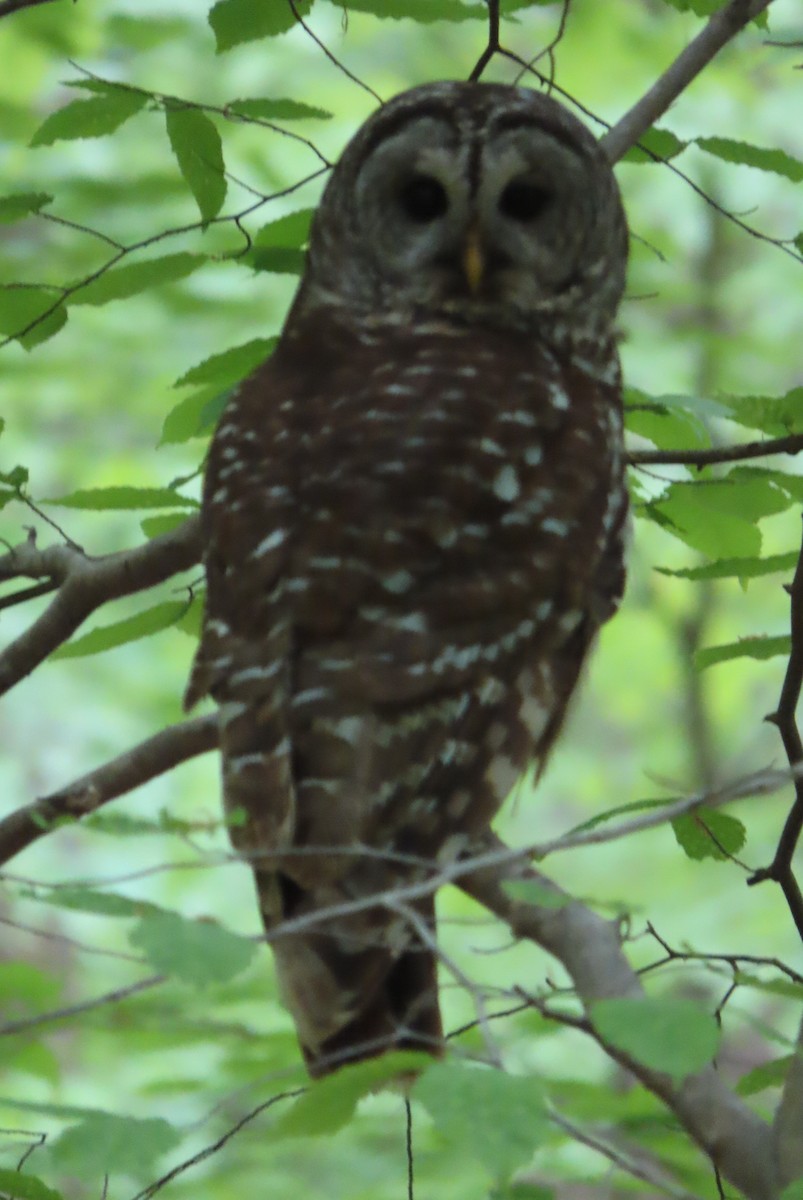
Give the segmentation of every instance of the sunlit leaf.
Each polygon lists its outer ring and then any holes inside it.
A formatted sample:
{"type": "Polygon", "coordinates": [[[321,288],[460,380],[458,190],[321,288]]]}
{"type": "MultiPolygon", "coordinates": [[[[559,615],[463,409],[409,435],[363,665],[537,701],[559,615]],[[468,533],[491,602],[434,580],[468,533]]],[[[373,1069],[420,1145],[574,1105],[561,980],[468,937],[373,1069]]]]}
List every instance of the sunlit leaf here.
{"type": "Polygon", "coordinates": [[[111,486],[88,489],[80,489],[61,497],[49,498],[44,502],[51,504],[74,508],[104,510],[131,510],[153,508],[198,508],[198,502],[169,488],[155,488],[124,486],[111,486]]]}
{"type": "Polygon", "coordinates": [[[670,576],[694,580],[729,578],[738,578],[742,580],[758,576],[787,571],[795,568],[798,558],[798,552],[793,552],[760,558],[735,558],[718,560],[698,567],[681,569],[673,569],[662,567],[655,567],[656,572],[670,576]]]}
{"type": "Polygon", "coordinates": [[[38,129],[29,143],[33,147],[52,144],[56,141],[98,137],[111,133],[143,108],[148,98],[144,93],[124,88],[119,88],[102,95],[98,95],[86,100],[76,100],[49,116],[38,129]]]}
{"type": "Polygon", "coordinates": [[[180,170],[198,205],[203,224],[207,223],[219,213],[225,199],[227,188],[221,138],[212,120],[202,112],[194,108],[178,109],[168,108],[165,114],[168,137],[180,170]]]}
{"type": "Polygon", "coordinates": [[[718,1048],[720,1032],[715,1018],[693,1001],[682,999],[656,999],[644,997],[607,999],[593,1003],[591,1011],[595,1027],[604,1040],[649,1068],[667,1073],[678,1079],[703,1068],[712,1060],[718,1048]]]}

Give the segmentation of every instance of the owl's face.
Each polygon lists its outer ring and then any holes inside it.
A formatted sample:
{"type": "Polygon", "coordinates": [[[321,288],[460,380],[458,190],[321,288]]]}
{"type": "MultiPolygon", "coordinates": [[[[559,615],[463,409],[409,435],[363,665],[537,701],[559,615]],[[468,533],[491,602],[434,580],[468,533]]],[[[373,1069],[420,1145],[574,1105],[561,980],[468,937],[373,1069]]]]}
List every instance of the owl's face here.
{"type": "Polygon", "coordinates": [[[557,102],[531,91],[497,85],[446,83],[425,86],[400,95],[372,117],[348,146],[327,187],[315,223],[303,295],[305,304],[334,303],[371,316],[449,315],[462,321],[518,327],[536,326],[551,318],[600,330],[611,323],[623,289],[626,254],[626,226],[613,173],[591,134],[557,102]]]}

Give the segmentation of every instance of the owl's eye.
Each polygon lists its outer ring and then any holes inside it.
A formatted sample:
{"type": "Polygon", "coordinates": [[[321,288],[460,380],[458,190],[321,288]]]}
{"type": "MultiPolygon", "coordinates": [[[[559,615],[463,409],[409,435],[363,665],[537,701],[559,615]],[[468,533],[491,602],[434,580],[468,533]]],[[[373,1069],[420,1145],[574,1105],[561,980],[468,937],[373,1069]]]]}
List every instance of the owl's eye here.
{"type": "Polygon", "coordinates": [[[433,221],[445,214],[449,205],[447,193],[441,183],[433,177],[425,174],[416,174],[409,178],[402,187],[399,194],[400,205],[408,218],[416,223],[425,224],[433,221]]]}
{"type": "Polygon", "coordinates": [[[503,190],[499,200],[499,209],[502,215],[524,223],[534,220],[541,215],[554,198],[554,194],[546,188],[522,179],[510,181],[503,190]]]}

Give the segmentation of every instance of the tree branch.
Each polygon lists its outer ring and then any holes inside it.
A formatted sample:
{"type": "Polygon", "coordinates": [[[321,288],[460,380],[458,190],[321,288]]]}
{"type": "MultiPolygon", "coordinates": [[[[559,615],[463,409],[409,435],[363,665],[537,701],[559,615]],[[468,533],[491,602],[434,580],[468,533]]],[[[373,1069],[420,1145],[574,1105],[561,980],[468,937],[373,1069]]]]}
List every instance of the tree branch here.
{"type": "Polygon", "coordinates": [[[795,1052],[782,1092],[781,1099],[775,1114],[774,1131],[781,1184],[786,1185],[797,1179],[803,1178],[803,1138],[800,1133],[803,1128],[803,1020],[801,1020],[795,1052]]]}
{"type": "Polygon", "coordinates": [[[612,162],[618,161],[644,134],[728,42],[752,20],[768,8],[772,0],[732,0],[713,15],[698,35],[687,45],[670,66],[641,98],[599,142],[612,162]]]}
{"type": "MultiPolygon", "coordinates": [[[[622,952],[618,924],[604,920],[581,903],[565,895],[552,881],[529,867],[516,870],[485,869],[463,877],[458,886],[508,925],[515,938],[531,940],[559,960],[568,972],[585,1007],[593,1032],[593,1002],[607,997],[639,998],[644,994],[641,983],[622,952]],[[509,896],[502,885],[512,877],[531,879],[563,902],[556,907],[523,903],[509,896]]],[[[676,1084],[669,1076],[642,1066],[594,1033],[596,1039],[611,1058],[621,1063],[673,1111],[695,1142],[707,1153],[721,1174],[753,1200],[772,1200],[778,1194],[771,1128],[727,1088],[712,1066],[676,1084]]]]}
{"type": "Polygon", "coordinates": [[[56,545],[40,551],[32,538],[0,557],[0,580],[22,577],[52,580],[60,584],[56,597],[41,616],[0,655],[0,696],[29,674],[54,650],[71,636],[87,617],[105,602],[152,587],[193,566],[200,560],[202,548],[199,517],[193,516],[175,529],[133,549],[93,558],[68,545],[56,545]]]}
{"type": "Polygon", "coordinates": [[[111,800],[172,769],[180,763],[218,747],[218,714],[213,713],[165,729],[121,755],[59,790],[15,811],[0,821],[0,864],[4,863],[50,831],[54,824],[66,818],[77,819],[95,811],[111,800]]]}
{"type": "MultiPolygon", "coordinates": [[[[803,543],[801,548],[793,581],[787,588],[790,598],[791,620],[791,650],[777,710],[764,719],[776,726],[780,734],[789,764],[794,769],[803,764],[803,740],[796,723],[796,712],[803,686],[803,543]]],[[[799,934],[803,940],[803,895],[792,871],[792,861],[803,827],[803,775],[795,774],[795,799],[786,820],[773,861],[769,866],[754,873],[747,883],[751,885],[771,879],[780,885],[799,934]]]]}
{"type": "Polygon", "coordinates": [[[711,464],[740,461],[777,454],[787,454],[794,455],[803,451],[803,433],[775,438],[696,450],[632,450],[627,455],[627,462],[632,466],[651,465],[689,465],[701,468],[711,464]]]}

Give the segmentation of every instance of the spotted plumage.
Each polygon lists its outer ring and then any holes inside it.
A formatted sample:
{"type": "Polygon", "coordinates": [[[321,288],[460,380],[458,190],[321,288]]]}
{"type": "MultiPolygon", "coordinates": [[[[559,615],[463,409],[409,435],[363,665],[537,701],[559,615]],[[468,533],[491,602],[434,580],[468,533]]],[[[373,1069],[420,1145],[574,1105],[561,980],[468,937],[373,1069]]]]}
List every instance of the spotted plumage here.
{"type": "MultiPolygon", "coordinates": [[[[614,177],[589,132],[554,101],[521,89],[451,82],[414,89],[382,108],[357,134],[333,173],[314,223],[306,272],[275,353],[229,401],[210,450],[203,509],[208,587],[206,620],[187,700],[209,693],[219,703],[226,807],[245,816],[233,829],[234,843],[251,861],[282,990],[312,1074],[398,1045],[438,1050],[442,1039],[433,948],[387,898],[398,888],[471,851],[528,762],[542,766],[559,730],[589,645],[621,595],[624,515],[619,370],[612,327],[625,276],[626,230],[614,177]],[[352,909],[282,937],[281,922],[345,905],[352,909]]],[[[418,917],[434,931],[434,904],[430,897],[417,903],[418,917]]]]}

